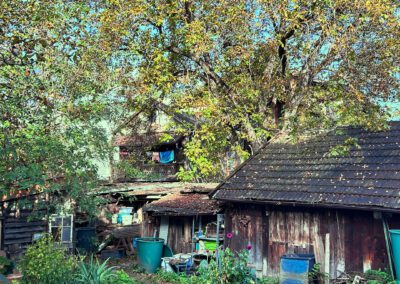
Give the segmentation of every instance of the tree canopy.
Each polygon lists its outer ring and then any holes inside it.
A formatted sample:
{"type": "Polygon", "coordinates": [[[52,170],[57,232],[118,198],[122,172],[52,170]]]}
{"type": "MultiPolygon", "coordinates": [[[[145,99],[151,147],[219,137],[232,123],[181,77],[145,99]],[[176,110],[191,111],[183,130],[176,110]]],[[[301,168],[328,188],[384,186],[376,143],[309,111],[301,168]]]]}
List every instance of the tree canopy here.
{"type": "Polygon", "coordinates": [[[245,158],[260,147],[264,141],[282,132],[294,137],[308,129],[331,128],[338,125],[357,125],[373,129],[381,128],[389,117],[381,103],[399,99],[400,23],[400,7],[396,0],[254,0],[222,1],[118,0],[98,1],[20,0],[0,2],[0,128],[1,159],[0,163],[1,189],[6,196],[13,196],[13,191],[52,192],[64,188],[85,205],[85,193],[96,180],[96,170],[91,160],[108,156],[109,145],[99,122],[116,114],[117,110],[124,109],[128,115],[121,120],[123,128],[135,131],[129,123],[140,114],[149,116],[158,108],[171,117],[185,117],[178,123],[172,119],[168,128],[191,137],[184,148],[190,164],[179,175],[184,180],[218,178],[221,159],[229,150],[245,158]]]}
{"type": "Polygon", "coordinates": [[[135,59],[131,67],[134,75],[125,77],[124,86],[128,107],[136,110],[151,107],[156,103],[166,103],[171,112],[184,113],[196,118],[196,124],[172,125],[176,130],[194,134],[185,151],[191,162],[191,169],[182,177],[189,178],[216,174],[218,162],[227,147],[245,156],[243,141],[249,143],[253,151],[258,149],[263,142],[278,131],[296,135],[306,129],[330,128],[339,125],[358,125],[373,129],[383,125],[387,118],[387,114],[379,102],[398,99],[399,79],[399,5],[397,1],[387,0],[323,0],[305,1],[301,0],[191,1],[141,0],[131,1],[116,0],[108,1],[103,10],[101,28],[106,46],[112,51],[119,49],[134,55],[135,59]]]}
{"type": "Polygon", "coordinates": [[[3,199],[39,193],[66,193],[75,200],[79,200],[82,207],[93,207],[94,203],[86,194],[88,189],[93,187],[97,179],[93,160],[107,157],[109,146],[103,130],[99,125],[99,121],[110,114],[110,92],[112,91],[114,74],[108,67],[105,58],[101,57],[96,41],[94,14],[94,7],[81,3],[58,1],[1,1],[0,6],[0,130],[0,188],[3,199]]]}

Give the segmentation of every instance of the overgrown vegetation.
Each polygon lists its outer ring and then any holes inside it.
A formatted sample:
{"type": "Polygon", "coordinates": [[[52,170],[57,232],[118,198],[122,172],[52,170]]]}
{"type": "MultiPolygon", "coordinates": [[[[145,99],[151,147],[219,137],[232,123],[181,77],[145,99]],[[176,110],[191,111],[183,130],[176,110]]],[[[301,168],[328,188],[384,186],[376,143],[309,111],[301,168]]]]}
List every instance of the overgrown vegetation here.
{"type": "Polygon", "coordinates": [[[112,284],[137,284],[137,282],[132,278],[124,271],[122,270],[118,270],[120,271],[115,272],[114,276],[110,279],[109,283],[112,284]]]}
{"type": "Polygon", "coordinates": [[[350,0],[236,1],[169,1],[121,0],[107,1],[18,0],[0,2],[0,174],[0,190],[4,196],[12,196],[17,192],[28,193],[66,193],[88,211],[94,208],[86,192],[96,185],[96,160],[109,159],[109,127],[117,122],[116,130],[142,130],[160,109],[171,121],[164,129],[190,136],[184,150],[189,163],[178,175],[183,180],[198,180],[217,177],[227,150],[244,159],[267,139],[282,130],[295,136],[310,128],[331,128],[337,125],[359,125],[374,129],[383,125],[388,113],[383,106],[387,101],[398,99],[399,46],[398,1],[388,0],[355,1],[350,0]]]}
{"type": "MultiPolygon", "coordinates": [[[[215,260],[216,255],[208,262],[203,263],[194,274],[179,273],[159,271],[155,274],[149,275],[144,274],[142,269],[135,266],[127,270],[131,275],[126,272],[108,264],[108,260],[101,262],[92,255],[88,258],[79,258],[69,255],[65,249],[53,241],[52,237],[47,235],[29,247],[19,266],[23,275],[22,283],[45,284],[75,284],[79,283],[98,284],[130,284],[159,283],[182,284],[279,284],[279,277],[269,277],[257,278],[249,263],[249,249],[238,252],[233,252],[228,248],[219,250],[219,262],[215,260]],[[137,279],[131,274],[138,275],[137,279]]],[[[367,284],[396,284],[387,271],[377,270],[370,270],[358,276],[367,284]]],[[[315,264],[309,275],[310,280],[316,280],[323,281],[328,275],[321,272],[320,264],[315,264]]],[[[352,283],[355,277],[347,277],[346,279],[339,283],[352,283]]]]}
{"type": "Polygon", "coordinates": [[[310,281],[322,281],[329,278],[329,274],[327,273],[321,272],[321,264],[319,263],[315,263],[308,275],[310,281]]]}
{"type": "Polygon", "coordinates": [[[126,99],[126,107],[131,110],[131,125],[137,127],[139,114],[145,119],[154,113],[154,108],[161,109],[171,117],[179,118],[170,122],[168,129],[191,136],[184,148],[190,164],[179,175],[182,179],[211,178],[216,176],[227,148],[242,157],[260,147],[265,139],[281,131],[298,137],[308,129],[327,129],[339,125],[358,125],[373,129],[381,127],[387,118],[386,101],[398,101],[400,57],[398,19],[399,3],[394,0],[355,1],[351,0],[299,0],[279,1],[273,0],[205,1],[177,1],[115,0],[104,5],[101,15],[101,35],[105,46],[120,59],[119,67],[127,71],[121,82],[126,99]]]}
{"type": "Polygon", "coordinates": [[[11,273],[12,273],[14,266],[14,262],[13,262],[9,259],[3,256],[0,256],[0,274],[3,275],[7,275],[11,273]]]}
{"type": "Polygon", "coordinates": [[[23,275],[23,279],[22,282],[28,284],[51,284],[58,283],[62,284],[73,283],[75,277],[75,271],[77,267],[77,261],[76,257],[67,254],[66,249],[53,241],[53,239],[50,235],[46,235],[37,241],[28,248],[21,261],[19,267],[23,275]]]}
{"type": "Polygon", "coordinates": [[[249,255],[248,250],[244,250],[240,252],[235,253],[228,248],[224,250],[219,250],[219,264],[215,260],[211,260],[209,266],[206,268],[200,268],[198,279],[199,278],[201,283],[216,283],[220,284],[229,283],[239,283],[237,284],[255,283],[256,279],[254,271],[253,273],[248,265],[249,259],[249,255]]]}
{"type": "MultiPolygon", "coordinates": [[[[87,196],[87,192],[97,185],[97,166],[95,161],[108,159],[109,149],[106,125],[101,121],[111,121],[116,114],[111,95],[113,78],[117,75],[107,68],[107,63],[98,48],[98,43],[94,31],[96,25],[94,16],[95,8],[83,2],[68,2],[57,0],[44,1],[30,0],[19,0],[15,1],[0,1],[0,168],[0,193],[6,197],[40,193],[61,196],[73,199],[83,211],[94,213],[98,199],[87,196]]],[[[60,210],[60,201],[46,203],[41,208],[60,210]]],[[[40,206],[35,203],[35,209],[40,206]]]]}
{"type": "Polygon", "coordinates": [[[208,265],[201,266],[195,275],[188,276],[184,273],[180,274],[158,271],[156,279],[162,283],[202,284],[208,284],[210,283],[217,284],[276,284],[280,281],[276,278],[266,278],[258,279],[255,275],[255,271],[252,271],[248,264],[249,258],[248,250],[244,250],[236,253],[227,248],[224,250],[219,250],[219,263],[213,258],[208,265]]]}
{"type": "Polygon", "coordinates": [[[387,271],[377,270],[369,270],[365,272],[364,278],[366,279],[367,283],[368,284],[395,284],[398,282],[394,280],[393,279],[387,271]]]}
{"type": "Polygon", "coordinates": [[[112,280],[118,276],[112,272],[116,267],[107,267],[108,259],[102,263],[99,262],[98,259],[94,259],[94,255],[91,255],[89,260],[87,263],[83,258],[78,264],[78,268],[76,274],[75,281],[78,283],[97,284],[101,284],[108,283],[112,280]]]}
{"type": "Polygon", "coordinates": [[[129,284],[136,283],[131,281],[124,272],[114,273],[115,267],[111,267],[107,265],[108,260],[101,263],[91,255],[88,260],[83,257],[79,258],[69,254],[65,247],[55,242],[50,234],[45,236],[36,241],[33,245],[29,246],[25,254],[22,258],[19,264],[19,268],[23,276],[22,283],[31,284],[75,284],[79,283],[96,284],[107,284],[112,283],[129,284]]]}
{"type": "Polygon", "coordinates": [[[159,173],[146,173],[135,165],[135,161],[131,161],[128,160],[124,161],[120,161],[117,165],[117,169],[124,175],[126,179],[130,179],[149,180],[156,180],[160,179],[164,176],[163,175],[159,173]]]}

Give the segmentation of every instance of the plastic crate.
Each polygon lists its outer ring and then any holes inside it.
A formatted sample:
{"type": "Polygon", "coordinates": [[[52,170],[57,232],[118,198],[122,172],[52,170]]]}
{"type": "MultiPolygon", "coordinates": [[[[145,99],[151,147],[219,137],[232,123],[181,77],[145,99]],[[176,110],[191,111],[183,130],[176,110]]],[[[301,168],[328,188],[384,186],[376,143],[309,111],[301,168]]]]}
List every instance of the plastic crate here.
{"type": "Polygon", "coordinates": [[[310,283],[309,278],[309,273],[312,269],[315,264],[315,258],[313,254],[286,254],[281,257],[280,268],[280,283],[285,284],[306,284],[310,283]]]}

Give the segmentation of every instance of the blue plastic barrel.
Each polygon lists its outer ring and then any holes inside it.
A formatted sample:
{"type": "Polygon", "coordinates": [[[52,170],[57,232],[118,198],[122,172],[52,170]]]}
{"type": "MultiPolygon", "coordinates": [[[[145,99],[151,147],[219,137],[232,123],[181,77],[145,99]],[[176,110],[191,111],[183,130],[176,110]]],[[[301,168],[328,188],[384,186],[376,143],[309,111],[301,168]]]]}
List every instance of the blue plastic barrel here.
{"type": "Polygon", "coordinates": [[[397,283],[400,283],[400,230],[389,230],[391,239],[392,252],[393,254],[394,266],[396,274],[397,283]]]}
{"type": "Polygon", "coordinates": [[[315,258],[313,254],[286,254],[281,257],[280,270],[280,283],[285,284],[305,284],[309,283],[309,273],[312,269],[315,264],[315,258]]]}

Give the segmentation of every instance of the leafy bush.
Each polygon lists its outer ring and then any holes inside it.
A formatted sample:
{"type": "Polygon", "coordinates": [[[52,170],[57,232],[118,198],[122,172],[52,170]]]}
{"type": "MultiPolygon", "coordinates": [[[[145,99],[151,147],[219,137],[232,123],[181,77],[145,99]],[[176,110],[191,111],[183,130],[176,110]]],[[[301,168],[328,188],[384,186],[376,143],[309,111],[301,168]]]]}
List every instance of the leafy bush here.
{"type": "Polygon", "coordinates": [[[54,242],[51,235],[46,235],[28,248],[20,263],[20,269],[23,275],[22,283],[40,284],[67,283],[73,283],[74,269],[76,268],[77,262],[76,258],[72,256],[68,256],[65,248],[54,242]]]}
{"type": "Polygon", "coordinates": [[[257,280],[256,283],[259,284],[279,284],[279,277],[264,277],[262,278],[257,280]]]}
{"type": "Polygon", "coordinates": [[[8,274],[12,273],[14,267],[14,263],[10,260],[7,258],[3,256],[0,256],[0,274],[4,275],[8,275],[8,274]]]}
{"type": "Polygon", "coordinates": [[[321,272],[321,264],[319,263],[315,263],[308,275],[310,281],[317,281],[321,280],[321,281],[325,279],[329,278],[329,274],[327,273],[321,272]]]}
{"type": "Polygon", "coordinates": [[[389,273],[385,272],[387,271],[377,270],[369,270],[365,272],[365,276],[364,276],[367,281],[368,284],[394,284],[397,282],[393,280],[389,273]]]}
{"type": "Polygon", "coordinates": [[[117,169],[121,171],[125,176],[125,178],[131,179],[135,179],[152,180],[159,179],[163,177],[163,175],[159,173],[147,173],[140,169],[135,167],[135,162],[133,161],[123,160],[125,161],[120,161],[117,165],[117,169]]]}
{"type": "Polygon", "coordinates": [[[113,272],[115,267],[107,267],[108,259],[101,264],[97,259],[95,261],[93,255],[91,255],[89,263],[84,262],[84,260],[81,260],[78,265],[78,270],[75,281],[79,283],[94,284],[102,284],[109,283],[107,282],[116,276],[113,272]]]}
{"type": "Polygon", "coordinates": [[[109,281],[110,284],[135,284],[137,283],[134,279],[130,278],[128,274],[125,271],[121,270],[119,272],[118,270],[115,274],[109,281]]]}
{"type": "Polygon", "coordinates": [[[165,283],[177,283],[177,284],[181,283],[185,283],[187,276],[184,274],[178,274],[174,272],[167,272],[160,270],[156,273],[155,278],[158,282],[165,283]]]}
{"type": "Polygon", "coordinates": [[[248,249],[237,253],[232,252],[228,247],[224,250],[219,250],[219,265],[215,260],[211,260],[208,267],[201,267],[198,272],[198,275],[186,278],[181,276],[180,283],[191,284],[224,284],[228,283],[233,284],[242,284],[265,283],[269,282],[259,282],[252,273],[250,268],[248,265],[248,249]]]}

